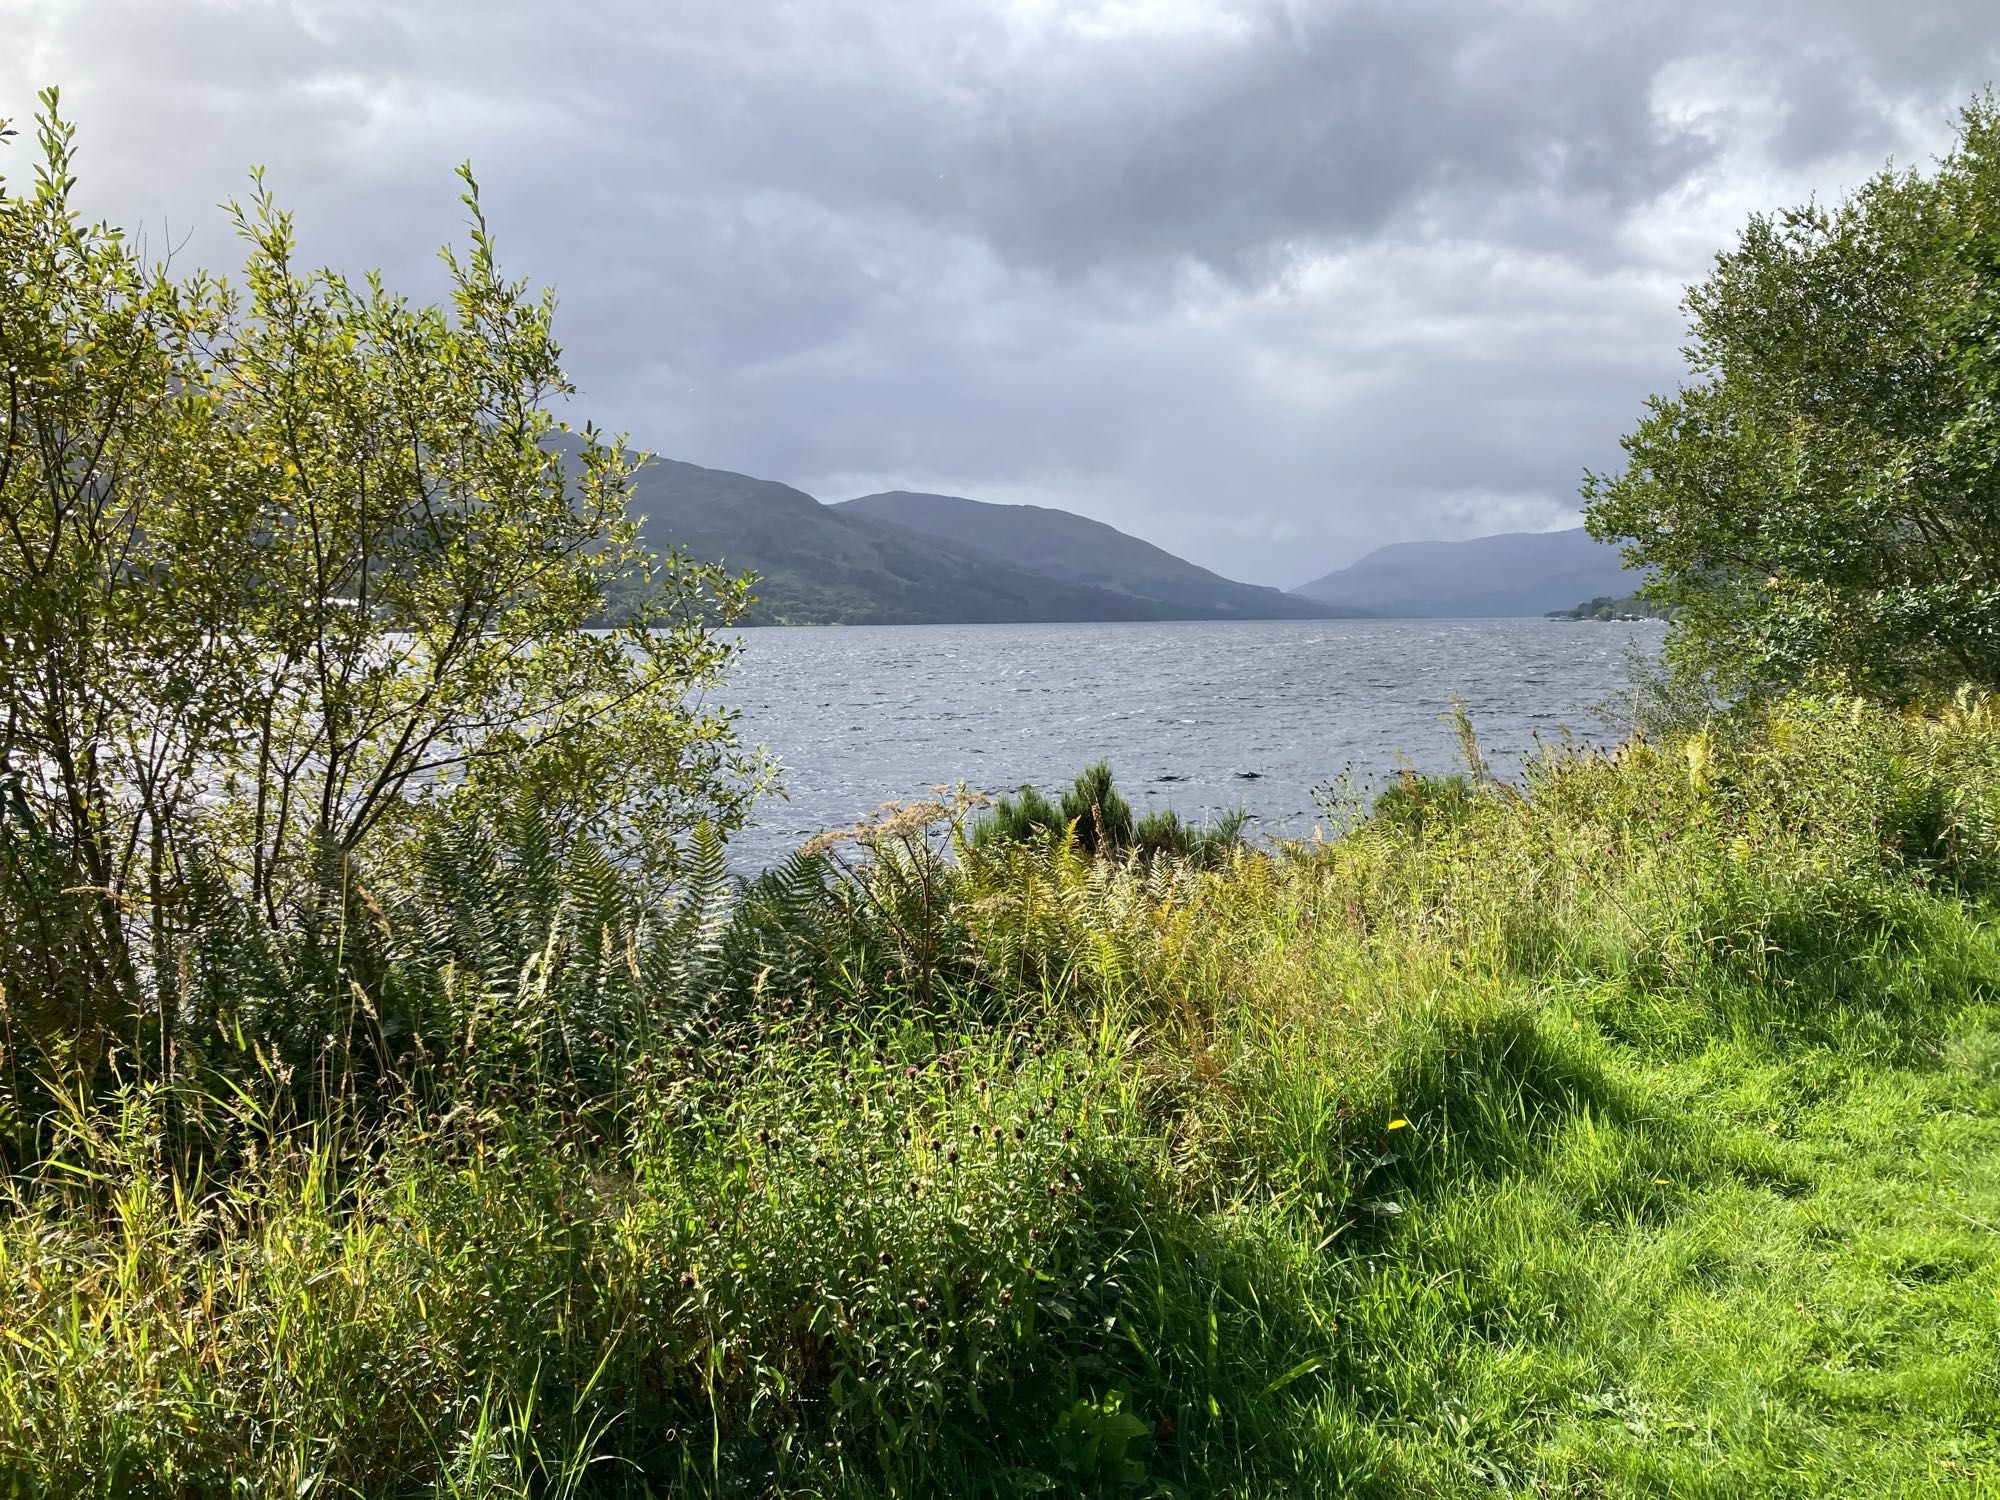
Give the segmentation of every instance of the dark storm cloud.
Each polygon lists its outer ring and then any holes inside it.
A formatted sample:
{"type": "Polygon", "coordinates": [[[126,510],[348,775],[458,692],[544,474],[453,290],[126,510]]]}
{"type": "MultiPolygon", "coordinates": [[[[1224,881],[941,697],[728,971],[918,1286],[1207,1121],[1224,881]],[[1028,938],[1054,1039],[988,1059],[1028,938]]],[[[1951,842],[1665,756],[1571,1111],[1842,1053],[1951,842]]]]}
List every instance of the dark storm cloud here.
{"type": "Polygon", "coordinates": [[[1889,156],[1916,161],[1947,143],[1956,107],[1999,70],[1987,4],[1733,3],[1316,3],[1312,0],[969,0],[540,4],[0,0],[0,114],[25,115],[35,86],[58,81],[84,133],[91,205],[208,265],[234,254],[214,205],[262,161],[315,256],[434,292],[432,246],[458,230],[450,165],[473,157],[510,265],[562,290],[562,331],[589,413],[675,455],[781,477],[828,495],[895,484],[1071,506],[1247,577],[1293,584],[1386,539],[1565,523],[1581,468],[1608,464],[1643,395],[1675,379],[1679,291],[1752,210],[1847,188],[1889,156]]]}

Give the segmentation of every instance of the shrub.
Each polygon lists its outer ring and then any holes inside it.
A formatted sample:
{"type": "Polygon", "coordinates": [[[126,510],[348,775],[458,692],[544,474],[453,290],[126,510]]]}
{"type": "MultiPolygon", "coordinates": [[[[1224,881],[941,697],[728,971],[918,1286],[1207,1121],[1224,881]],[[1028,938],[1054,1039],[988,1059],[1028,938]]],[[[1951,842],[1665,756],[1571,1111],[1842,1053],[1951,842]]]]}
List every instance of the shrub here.
{"type": "Polygon", "coordinates": [[[452,254],[449,305],[415,306],[381,285],[297,265],[292,224],[261,186],[231,217],[249,252],[240,290],[200,272],[180,280],[142,263],[128,239],[74,212],[74,139],[50,91],[40,126],[41,169],[27,192],[0,190],[0,620],[0,905],[10,916],[0,973],[16,1021],[9,1046],[61,1079],[168,1069],[218,1030],[256,1040],[337,1034],[386,1001],[362,961],[382,898],[425,880],[421,852],[443,827],[494,821],[531,789],[555,860],[582,838],[658,889],[677,876],[703,823],[724,832],[741,821],[760,768],[736,748],[728,713],[699,706],[733,655],[709,625],[741,612],[748,584],[678,554],[649,556],[626,509],[637,459],[588,427],[571,435],[550,409],[571,390],[559,366],[549,299],[501,276],[471,174],[463,172],[472,248],[452,254]],[[610,632],[586,631],[616,599],[624,620],[610,632]]]}
{"type": "Polygon", "coordinates": [[[1463,774],[1429,775],[1406,769],[1375,796],[1369,812],[1378,823],[1397,827],[1417,836],[1454,826],[1465,816],[1472,804],[1475,789],[1469,776],[1463,774]]]}
{"type": "Polygon", "coordinates": [[[1624,444],[1628,462],[1619,474],[1586,476],[1586,522],[1597,538],[1625,542],[1628,563],[1655,570],[1641,594],[1674,613],[1668,655],[1736,692],[1820,684],[1894,700],[1939,697],[1967,679],[1987,688],[2000,681],[2000,556],[1991,522],[1997,502],[1995,391],[2000,388],[2000,110],[1989,93],[1965,109],[1958,141],[1929,172],[1885,170],[1842,201],[1756,216],[1688,299],[1690,374],[1673,396],[1656,397],[1624,444]]]}
{"type": "Polygon", "coordinates": [[[1101,760],[1082,772],[1057,803],[1052,803],[1036,788],[1024,785],[1014,797],[1003,796],[972,828],[971,841],[977,847],[990,849],[1001,843],[1072,837],[1085,855],[1115,859],[1134,852],[1144,860],[1164,855],[1184,859],[1205,867],[1218,863],[1242,844],[1248,810],[1238,810],[1203,828],[1190,827],[1171,809],[1157,809],[1135,820],[1129,804],[1114,786],[1111,766],[1101,760]]]}

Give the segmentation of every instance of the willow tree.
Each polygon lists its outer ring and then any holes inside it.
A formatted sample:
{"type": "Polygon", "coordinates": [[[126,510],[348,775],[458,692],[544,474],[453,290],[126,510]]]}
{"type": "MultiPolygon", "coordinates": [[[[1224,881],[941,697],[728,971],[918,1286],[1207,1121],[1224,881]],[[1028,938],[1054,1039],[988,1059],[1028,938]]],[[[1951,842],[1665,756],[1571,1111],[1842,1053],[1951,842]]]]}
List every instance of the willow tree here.
{"type": "Polygon", "coordinates": [[[237,281],[148,264],[129,238],[75,210],[75,133],[44,94],[38,171],[23,190],[0,178],[0,890],[9,1024],[37,1005],[86,1061],[151,1016],[165,1032],[194,934],[195,893],[220,887],[270,931],[312,937],[337,891],[445,810],[532,794],[561,833],[611,845],[634,874],[670,880],[696,825],[737,826],[760,774],[706,694],[728,666],[732,647],[711,628],[741,613],[746,584],[678,553],[648,555],[628,511],[638,459],[588,426],[574,433],[554,412],[571,393],[552,333],[553,298],[501,276],[471,174],[462,168],[470,248],[444,252],[452,293],[437,307],[297,260],[292,222],[262,186],[231,214],[248,256],[237,281]]]}
{"type": "Polygon", "coordinates": [[[1955,147],[1928,172],[1886,170],[1840,202],[1756,217],[1687,299],[1689,379],[1675,395],[1656,397],[1625,443],[1624,470],[1586,478],[1587,524],[1597,538],[1624,542],[1628,562],[1654,570],[1647,596],[1676,608],[1670,653],[1739,690],[1817,682],[1890,698],[1920,696],[1966,683],[2000,685],[2000,113],[1990,95],[1967,108],[1955,147]]]}

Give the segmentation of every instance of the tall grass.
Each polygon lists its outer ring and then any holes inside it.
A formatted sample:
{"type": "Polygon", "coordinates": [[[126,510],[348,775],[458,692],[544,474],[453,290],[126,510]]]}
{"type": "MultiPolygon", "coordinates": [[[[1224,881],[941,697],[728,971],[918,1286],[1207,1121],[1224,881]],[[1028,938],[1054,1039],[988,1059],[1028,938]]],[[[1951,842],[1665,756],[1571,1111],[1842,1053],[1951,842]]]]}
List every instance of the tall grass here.
{"type": "Polygon", "coordinates": [[[329,1051],[246,1043],[246,1057],[84,1093],[47,1074],[0,1209],[0,1488],[61,1495],[1968,1493],[2000,1460],[1992,1291],[2000,1282],[2000,1016],[1990,898],[2000,866],[2000,727],[1982,699],[1923,716],[1810,699],[1663,746],[1547,750],[1516,788],[1481,779],[1410,787],[1333,841],[1194,860],[1096,856],[1073,834],[974,841],[962,803],[901,807],[740,891],[702,878],[678,908],[637,910],[585,850],[536,852],[531,827],[472,835],[407,890],[375,892],[355,1066],[308,1095],[290,1070],[329,1051]]]}

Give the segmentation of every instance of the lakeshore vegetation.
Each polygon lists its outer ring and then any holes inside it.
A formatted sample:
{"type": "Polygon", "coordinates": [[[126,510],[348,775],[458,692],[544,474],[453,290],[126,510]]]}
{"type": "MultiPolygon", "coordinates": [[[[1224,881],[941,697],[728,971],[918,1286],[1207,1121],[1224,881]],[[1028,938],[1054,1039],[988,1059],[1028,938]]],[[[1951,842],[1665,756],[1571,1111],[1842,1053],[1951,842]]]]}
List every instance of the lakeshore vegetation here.
{"type": "MultiPolygon", "coordinates": [[[[754,882],[728,875],[724,844],[768,775],[712,704],[751,585],[683,555],[646,556],[625,513],[635,462],[587,429],[559,459],[552,304],[500,276],[468,176],[472,239],[441,310],[293,264],[290,222],[262,193],[238,219],[249,259],[242,286],[146,268],[126,240],[72,212],[74,139],[48,96],[36,179],[0,198],[0,707],[0,1494],[97,1496],[1191,1495],[1982,1495],[2000,1474],[2000,753],[1975,513],[1907,484],[1877,415],[1790,421],[1873,528],[1804,526],[1805,483],[1762,448],[1752,394],[1748,344],[1635,436],[1629,472],[1594,482],[1592,526],[1632,540],[1674,616],[1675,663],[1616,750],[1549,744],[1508,784],[1489,774],[1462,714],[1463,775],[1324,787],[1325,838],[1276,847],[1130,814],[1101,765],[1057,799],[945,791],[823,836],[754,882]],[[1695,552],[1703,496],[1728,496],[1729,547],[1695,552]],[[615,596],[634,623],[608,636],[578,631],[615,596]],[[1788,501],[1760,522],[1744,497],[1782,477],[1788,501]],[[1957,526],[1968,577],[1936,571],[1957,526]]],[[[1994,112],[1975,104],[1955,157],[1806,236],[1921,208],[1932,417],[1962,435],[1985,416],[1980,311],[1994,305],[1994,112]]],[[[1764,286],[1823,262],[1749,235],[1764,286]]],[[[1832,269],[1883,262],[1864,234],[1832,269]]]]}

